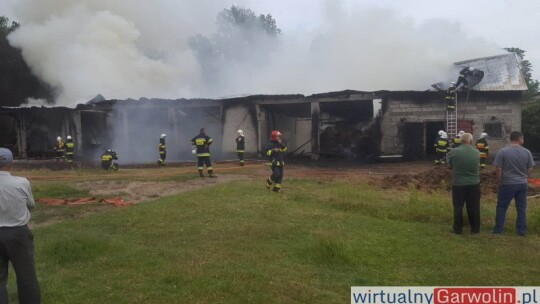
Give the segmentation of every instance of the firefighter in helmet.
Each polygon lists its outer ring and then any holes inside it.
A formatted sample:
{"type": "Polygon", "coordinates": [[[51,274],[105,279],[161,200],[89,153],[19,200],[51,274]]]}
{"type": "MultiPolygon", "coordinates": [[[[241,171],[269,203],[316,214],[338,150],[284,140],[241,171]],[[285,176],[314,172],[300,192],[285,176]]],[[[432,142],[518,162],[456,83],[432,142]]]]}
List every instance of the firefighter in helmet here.
{"type": "Polygon", "coordinates": [[[237,145],[237,152],[239,160],[240,166],[244,166],[245,162],[244,160],[245,148],[245,137],[243,131],[244,130],[238,130],[237,133],[236,143],[237,145]]]}
{"type": "Polygon", "coordinates": [[[447,111],[454,111],[456,108],[456,86],[454,82],[452,82],[446,92],[445,99],[447,107],[447,111]]]}
{"type": "Polygon", "coordinates": [[[485,168],[489,154],[489,146],[487,140],[487,133],[483,132],[480,136],[476,143],[476,148],[479,150],[480,154],[480,168],[485,168]]]}
{"type": "Polygon", "coordinates": [[[166,154],[166,134],[161,134],[160,136],[158,148],[160,158],[158,161],[158,165],[161,166],[165,166],[166,154]]]}
{"type": "Polygon", "coordinates": [[[118,156],[116,152],[110,149],[106,150],[101,156],[101,165],[103,169],[108,171],[110,169],[116,171],[119,169],[119,165],[113,160],[118,160],[118,156]]]}
{"type": "Polygon", "coordinates": [[[66,159],[69,163],[73,162],[74,156],[75,145],[71,136],[69,134],[66,138],[65,148],[66,154],[65,152],[66,158],[66,159]]]}
{"type": "Polygon", "coordinates": [[[65,154],[64,156],[65,150],[65,144],[60,136],[58,136],[56,140],[55,147],[56,156],[56,160],[58,161],[61,159],[65,160],[65,154]]]}
{"type": "Polygon", "coordinates": [[[461,137],[465,132],[462,130],[460,130],[456,136],[452,139],[452,148],[458,148],[461,144],[461,137]]]}
{"type": "Polygon", "coordinates": [[[434,145],[436,150],[436,157],[435,164],[446,164],[446,158],[449,146],[448,137],[447,133],[441,130],[434,145]]]}
{"type": "Polygon", "coordinates": [[[456,89],[458,89],[461,83],[462,84],[464,89],[469,89],[468,84],[469,86],[468,82],[467,77],[471,75],[473,75],[475,69],[473,68],[475,67],[464,67],[459,73],[458,81],[457,81],[456,85],[456,89]]]}
{"type": "Polygon", "coordinates": [[[274,130],[271,134],[271,139],[267,146],[265,150],[270,162],[272,174],[267,180],[266,185],[269,190],[273,186],[273,192],[279,192],[281,191],[283,176],[284,172],[283,171],[285,163],[284,161],[285,155],[287,148],[282,142],[281,134],[278,130],[274,130]]]}
{"type": "Polygon", "coordinates": [[[196,154],[198,161],[197,163],[198,167],[199,176],[204,177],[203,171],[205,165],[208,172],[210,179],[215,177],[213,170],[212,163],[210,157],[210,151],[209,146],[213,143],[213,139],[206,134],[206,130],[201,127],[199,135],[195,136],[191,141],[192,145],[196,146],[196,154]]]}

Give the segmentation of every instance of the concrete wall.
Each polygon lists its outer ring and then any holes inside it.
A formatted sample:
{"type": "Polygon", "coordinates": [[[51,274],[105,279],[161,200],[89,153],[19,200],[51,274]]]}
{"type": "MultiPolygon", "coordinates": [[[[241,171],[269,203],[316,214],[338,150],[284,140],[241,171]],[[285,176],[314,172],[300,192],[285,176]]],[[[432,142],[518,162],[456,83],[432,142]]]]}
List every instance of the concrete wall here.
{"type": "MultiPolygon", "coordinates": [[[[492,94],[483,95],[477,92],[477,96],[470,98],[467,103],[458,103],[458,120],[469,120],[473,122],[473,134],[476,139],[483,132],[486,123],[498,122],[502,123],[502,137],[496,138],[488,134],[488,139],[493,156],[497,150],[506,145],[508,136],[511,131],[517,130],[521,130],[521,97],[520,93],[510,94],[501,94],[499,97],[492,94]]],[[[399,133],[399,125],[403,123],[420,122],[426,123],[432,121],[446,121],[446,117],[445,104],[437,97],[421,101],[410,98],[403,99],[392,97],[384,101],[383,114],[381,126],[382,137],[381,142],[381,150],[383,155],[398,154],[403,153],[403,143],[399,133]]]]}
{"type": "Polygon", "coordinates": [[[223,118],[223,141],[222,148],[225,156],[236,157],[236,142],[237,132],[239,129],[243,130],[246,138],[246,151],[247,155],[257,155],[257,135],[258,137],[255,115],[255,106],[253,105],[241,104],[243,105],[237,105],[230,107],[224,109],[223,118]]]}

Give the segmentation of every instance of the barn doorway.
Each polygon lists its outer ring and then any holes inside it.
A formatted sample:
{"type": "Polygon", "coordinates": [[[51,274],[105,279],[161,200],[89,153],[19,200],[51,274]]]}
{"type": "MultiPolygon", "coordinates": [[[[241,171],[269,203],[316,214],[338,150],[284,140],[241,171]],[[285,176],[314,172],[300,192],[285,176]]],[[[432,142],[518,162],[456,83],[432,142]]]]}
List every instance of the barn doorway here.
{"type": "Polygon", "coordinates": [[[445,122],[443,121],[436,121],[432,122],[428,122],[426,123],[425,134],[426,147],[425,151],[426,155],[434,155],[435,153],[435,147],[434,147],[436,139],[440,130],[445,130],[445,122]]]}
{"type": "Polygon", "coordinates": [[[403,140],[404,144],[404,158],[408,160],[417,160],[425,157],[424,142],[424,123],[405,123],[404,126],[403,140]]]}

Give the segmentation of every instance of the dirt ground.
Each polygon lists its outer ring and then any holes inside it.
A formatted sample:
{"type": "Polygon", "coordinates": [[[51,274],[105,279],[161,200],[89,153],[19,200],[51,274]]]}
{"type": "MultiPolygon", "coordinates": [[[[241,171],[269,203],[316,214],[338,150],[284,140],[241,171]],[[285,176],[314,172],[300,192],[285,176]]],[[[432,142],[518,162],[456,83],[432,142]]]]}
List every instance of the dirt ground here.
{"type": "MultiPolygon", "coordinates": [[[[385,177],[377,184],[384,189],[395,188],[404,188],[413,187],[422,190],[435,190],[437,189],[450,191],[452,184],[451,171],[448,167],[442,166],[437,166],[415,174],[397,174],[385,177]]],[[[496,177],[494,168],[486,168],[480,172],[481,184],[481,191],[486,194],[491,193],[496,193],[497,187],[496,177]]]]}
{"type": "Polygon", "coordinates": [[[196,190],[205,187],[241,180],[247,179],[247,176],[241,175],[226,174],[213,179],[206,178],[202,179],[195,179],[182,182],[172,181],[151,181],[147,182],[139,181],[91,181],[76,183],[74,187],[81,190],[88,190],[91,196],[104,197],[120,197],[127,202],[138,203],[143,201],[147,201],[161,197],[174,195],[179,193],[196,190]]]}

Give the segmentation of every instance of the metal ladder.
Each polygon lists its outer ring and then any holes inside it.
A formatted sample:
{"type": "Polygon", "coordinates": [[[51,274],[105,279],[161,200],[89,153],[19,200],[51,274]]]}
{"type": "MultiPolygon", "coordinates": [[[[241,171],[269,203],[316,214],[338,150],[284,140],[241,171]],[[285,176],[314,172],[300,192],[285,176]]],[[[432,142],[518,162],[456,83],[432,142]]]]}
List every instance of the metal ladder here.
{"type": "Polygon", "coordinates": [[[446,127],[449,140],[452,140],[457,134],[457,116],[458,104],[457,93],[456,91],[455,100],[455,106],[454,110],[448,110],[447,108],[446,115],[446,127]]]}

